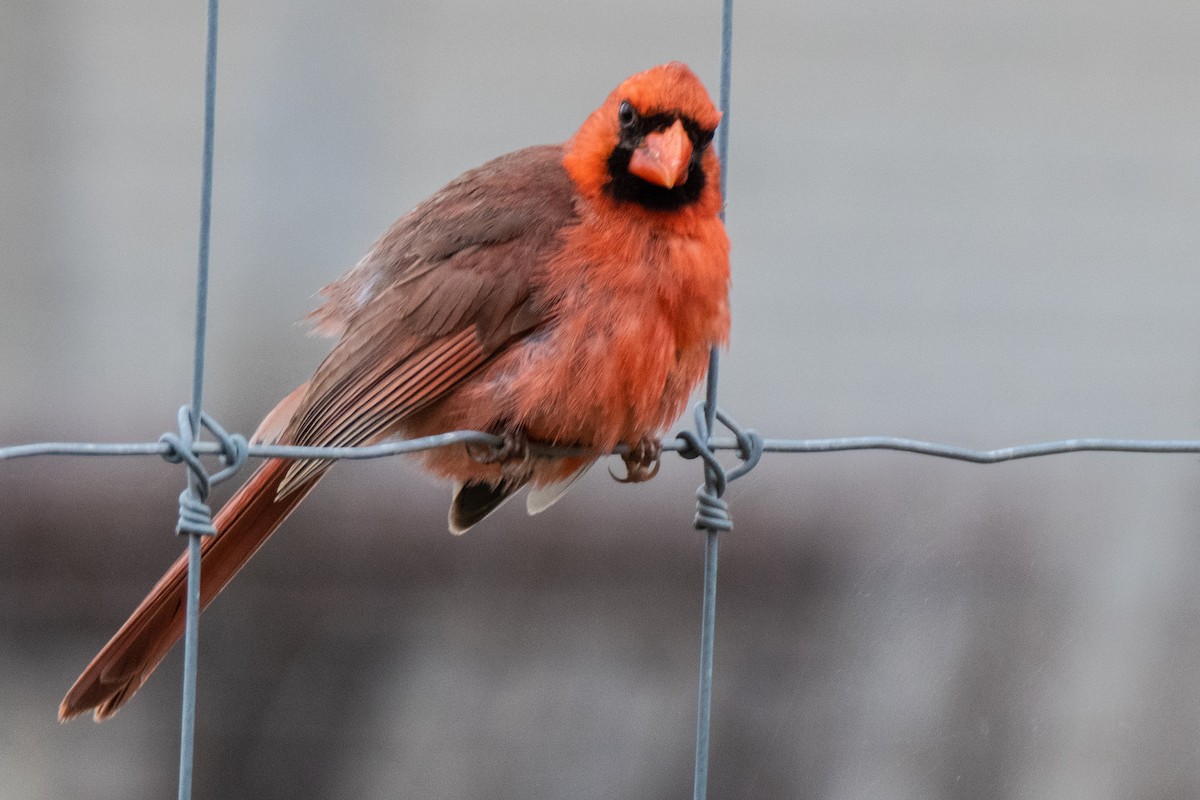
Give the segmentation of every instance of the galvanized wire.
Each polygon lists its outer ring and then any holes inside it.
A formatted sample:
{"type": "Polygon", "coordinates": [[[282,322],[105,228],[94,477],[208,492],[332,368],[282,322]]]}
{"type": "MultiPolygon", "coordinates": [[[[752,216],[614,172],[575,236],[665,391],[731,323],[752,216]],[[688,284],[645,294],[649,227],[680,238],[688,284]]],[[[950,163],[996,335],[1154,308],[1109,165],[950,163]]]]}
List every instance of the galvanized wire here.
{"type": "MultiPolygon", "coordinates": [[[[1083,452],[1162,454],[1200,454],[1200,439],[1143,439],[1092,437],[1055,440],[987,449],[974,449],[958,445],[893,436],[859,436],[804,439],[764,438],[761,449],[767,453],[824,453],[867,450],[899,451],[980,464],[991,464],[1036,457],[1083,452]]],[[[270,458],[348,460],[369,460],[413,453],[463,443],[500,444],[500,437],[477,431],[458,431],[415,439],[390,441],[366,447],[307,447],[264,444],[250,444],[247,456],[258,459],[270,458]]],[[[87,456],[108,457],[166,455],[172,451],[170,446],[160,441],[136,443],[47,442],[0,447],[0,461],[53,456],[87,456]]],[[[715,451],[738,451],[741,445],[735,437],[713,437],[708,446],[715,451]]],[[[573,448],[533,446],[531,452],[541,455],[574,455],[583,452],[573,448]]],[[[192,449],[197,455],[219,455],[224,451],[218,442],[196,442],[192,449]]],[[[683,452],[690,446],[684,438],[663,441],[663,452],[683,452]]],[[[627,447],[617,447],[612,454],[627,452],[627,447]]]]}
{"type": "MultiPolygon", "coordinates": [[[[706,800],[709,765],[716,595],[720,532],[732,526],[728,511],[717,489],[719,470],[706,459],[704,485],[697,490],[697,524],[704,524],[706,529],[705,560],[703,587],[693,791],[693,800],[706,800]]],[[[725,221],[725,203],[728,181],[728,155],[732,50],[732,0],[723,0],[720,70],[719,105],[722,116],[717,133],[717,154],[721,166],[720,181],[722,199],[721,220],[725,221]]],[[[708,445],[717,415],[717,395],[719,371],[719,353],[716,347],[711,350],[703,413],[703,442],[692,442],[693,445],[708,445]]]]}
{"type": "MultiPolygon", "coordinates": [[[[204,502],[207,497],[207,484],[201,472],[192,462],[187,488],[180,499],[180,520],[177,531],[188,535],[188,565],[184,641],[184,662],[181,697],[181,728],[178,800],[191,800],[193,771],[200,604],[201,536],[214,534],[208,509],[204,502]]],[[[182,430],[184,420],[180,420],[181,433],[188,448],[198,441],[203,429],[202,402],[207,321],[208,276],[211,219],[215,125],[216,64],[218,24],[218,0],[208,0],[204,90],[204,122],[198,252],[192,400],[190,414],[190,430],[182,430]]]]}

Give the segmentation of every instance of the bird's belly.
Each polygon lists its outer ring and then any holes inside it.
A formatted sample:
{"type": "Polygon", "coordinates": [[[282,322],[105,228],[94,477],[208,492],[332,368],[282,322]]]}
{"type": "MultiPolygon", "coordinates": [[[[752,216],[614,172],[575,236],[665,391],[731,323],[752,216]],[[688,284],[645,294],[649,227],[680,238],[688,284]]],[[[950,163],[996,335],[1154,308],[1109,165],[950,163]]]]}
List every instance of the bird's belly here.
{"type": "Polygon", "coordinates": [[[707,365],[708,343],[681,346],[669,320],[650,301],[631,301],[615,312],[570,316],[570,322],[555,325],[520,345],[512,364],[495,376],[492,386],[500,406],[507,409],[510,421],[523,429],[532,440],[581,445],[607,451],[620,442],[634,443],[644,436],[656,436],[678,416],[707,365]]]}
{"type": "MultiPolygon", "coordinates": [[[[683,412],[692,391],[705,373],[714,336],[681,341],[672,319],[658,308],[656,303],[638,297],[620,305],[619,311],[565,315],[505,351],[443,399],[406,420],[397,433],[407,436],[422,436],[467,428],[492,432],[522,431],[530,441],[609,452],[619,443],[635,444],[645,437],[657,438],[683,412]]],[[[499,466],[478,464],[461,448],[441,448],[424,454],[428,469],[459,480],[472,479],[499,480],[499,466]]],[[[592,459],[584,457],[542,463],[531,478],[538,485],[563,479],[592,459]]]]}

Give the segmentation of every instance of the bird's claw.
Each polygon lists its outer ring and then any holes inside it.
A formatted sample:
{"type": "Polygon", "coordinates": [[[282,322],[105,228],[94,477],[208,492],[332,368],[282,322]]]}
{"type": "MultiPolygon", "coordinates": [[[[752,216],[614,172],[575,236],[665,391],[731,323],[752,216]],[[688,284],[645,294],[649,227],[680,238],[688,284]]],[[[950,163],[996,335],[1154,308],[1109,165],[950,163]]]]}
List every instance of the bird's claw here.
{"type": "Polygon", "coordinates": [[[610,475],[620,483],[639,483],[647,481],[653,478],[658,474],[661,464],[662,445],[660,440],[646,437],[640,440],[625,453],[620,454],[626,468],[626,473],[624,477],[619,476],[610,469],[610,475]]]}
{"type": "Polygon", "coordinates": [[[524,432],[517,430],[509,430],[499,434],[503,441],[498,444],[493,444],[469,442],[465,445],[470,458],[480,464],[499,464],[502,476],[507,480],[515,480],[527,476],[530,459],[529,441],[524,432]]]}

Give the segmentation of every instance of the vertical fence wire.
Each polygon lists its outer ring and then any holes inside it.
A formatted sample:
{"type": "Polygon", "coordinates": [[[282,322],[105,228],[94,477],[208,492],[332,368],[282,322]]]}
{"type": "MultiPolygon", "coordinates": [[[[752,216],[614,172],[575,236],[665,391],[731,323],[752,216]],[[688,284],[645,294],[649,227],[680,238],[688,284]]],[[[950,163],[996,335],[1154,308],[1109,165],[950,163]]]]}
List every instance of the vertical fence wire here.
{"type": "MultiPolygon", "coordinates": [[[[693,793],[693,800],[706,800],[709,763],[717,574],[719,550],[719,530],[713,526],[705,530],[705,554],[703,588],[693,793]]],[[[720,69],[719,107],[722,115],[717,134],[717,151],[721,167],[720,178],[722,201],[720,216],[724,222],[728,180],[728,142],[729,138],[732,40],[732,0],[723,0],[720,69]]],[[[710,354],[705,400],[706,431],[712,432],[716,416],[719,363],[719,351],[714,347],[710,354]]],[[[705,468],[705,484],[711,492],[713,486],[712,470],[705,468]]]]}
{"type": "MultiPolygon", "coordinates": [[[[202,164],[193,378],[191,413],[191,427],[197,441],[202,434],[202,399],[207,317],[208,271],[211,218],[214,139],[218,0],[208,0],[206,53],[205,57],[204,122],[202,164]]],[[[186,599],[178,799],[191,800],[194,755],[196,688],[198,665],[198,637],[201,549],[201,533],[188,531],[188,570],[186,599]]],[[[194,493],[198,488],[199,477],[188,471],[189,489],[194,493]]]]}

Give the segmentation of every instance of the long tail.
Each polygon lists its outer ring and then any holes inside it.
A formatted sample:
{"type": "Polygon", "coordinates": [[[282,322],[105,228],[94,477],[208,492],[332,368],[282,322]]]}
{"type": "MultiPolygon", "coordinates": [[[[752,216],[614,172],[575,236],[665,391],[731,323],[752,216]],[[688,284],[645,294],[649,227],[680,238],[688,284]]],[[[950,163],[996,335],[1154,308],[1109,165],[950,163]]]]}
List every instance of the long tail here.
{"type": "MultiPolygon", "coordinates": [[[[64,721],[93,709],[97,722],[110,717],[136,693],[184,631],[187,555],[186,551],[162,577],[121,628],[82,673],[59,706],[59,719],[64,721]]],[[[207,606],[280,525],[317,482],[324,470],[280,499],[276,490],[287,472],[290,462],[274,459],[264,463],[218,513],[213,523],[219,533],[202,542],[200,608],[207,606]]]]}

